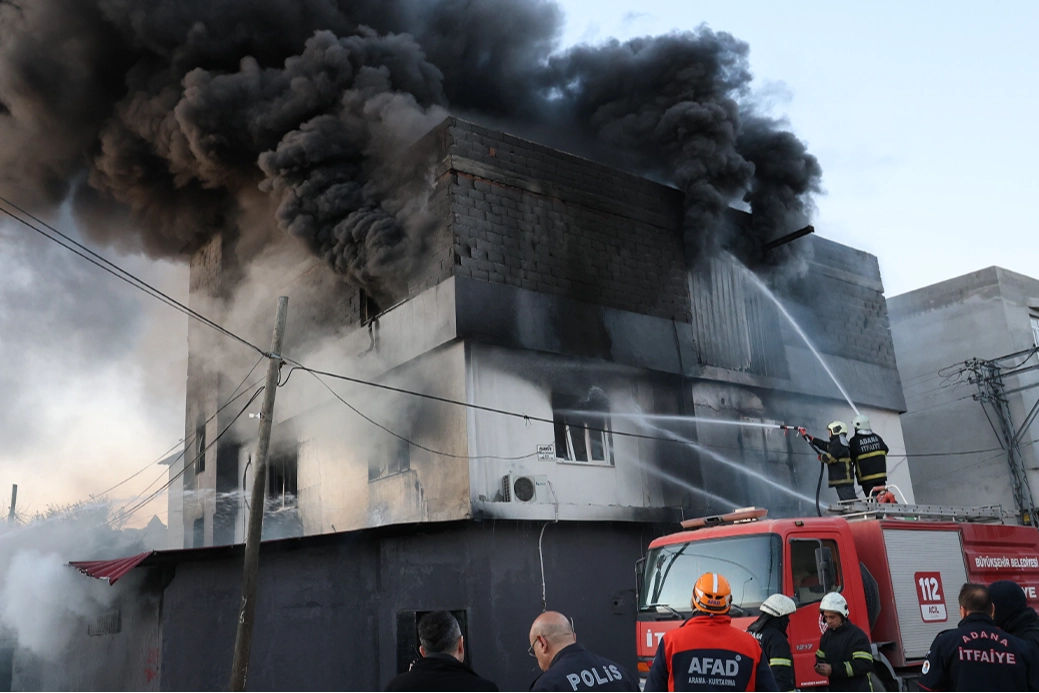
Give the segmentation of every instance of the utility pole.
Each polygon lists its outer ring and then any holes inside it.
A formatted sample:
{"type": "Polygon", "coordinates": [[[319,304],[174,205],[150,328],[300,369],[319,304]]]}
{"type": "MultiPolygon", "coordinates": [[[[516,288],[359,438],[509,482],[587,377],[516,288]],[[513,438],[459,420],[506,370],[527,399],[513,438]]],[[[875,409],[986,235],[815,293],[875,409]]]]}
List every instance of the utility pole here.
{"type": "Polygon", "coordinates": [[[230,684],[230,691],[245,691],[251,649],[257,589],[258,563],[266,489],[267,461],[273,418],[275,396],[280,376],[282,342],[286,325],[288,297],[279,297],[266,380],[255,459],[255,469],[246,537],[242,601],[238,622],[230,684]]]}
{"type": "Polygon", "coordinates": [[[17,484],[12,484],[12,493],[8,519],[8,524],[14,524],[17,516],[16,511],[17,491],[18,487],[17,484]]]}
{"type": "Polygon", "coordinates": [[[1021,440],[1039,411],[1039,401],[1031,409],[1020,428],[1016,432],[1011,414],[1007,395],[1036,387],[1039,383],[1007,390],[1003,378],[1038,369],[1037,365],[1025,366],[1032,356],[1039,353],[1039,346],[990,360],[972,359],[966,362],[964,370],[972,372],[967,381],[977,385],[978,391],[972,398],[981,402],[987,418],[1002,447],[1006,452],[1011,478],[1012,490],[1017,508],[1024,522],[1033,526],[1039,526],[1039,519],[1026,473],[1021,447],[1021,440]],[[1008,361],[1024,358],[1008,370],[1002,365],[1008,361]],[[994,423],[986,405],[991,405],[995,418],[994,423]]]}

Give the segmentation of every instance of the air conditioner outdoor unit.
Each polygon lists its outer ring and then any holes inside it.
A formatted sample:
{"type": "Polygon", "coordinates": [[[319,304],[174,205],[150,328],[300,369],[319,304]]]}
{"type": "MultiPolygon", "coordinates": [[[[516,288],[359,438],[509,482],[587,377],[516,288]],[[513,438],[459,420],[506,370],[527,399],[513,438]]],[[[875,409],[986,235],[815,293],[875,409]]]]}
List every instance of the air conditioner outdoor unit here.
{"type": "Polygon", "coordinates": [[[546,503],[551,502],[549,496],[549,483],[546,475],[517,475],[509,473],[502,478],[502,494],[505,502],[522,503],[546,503]]]}

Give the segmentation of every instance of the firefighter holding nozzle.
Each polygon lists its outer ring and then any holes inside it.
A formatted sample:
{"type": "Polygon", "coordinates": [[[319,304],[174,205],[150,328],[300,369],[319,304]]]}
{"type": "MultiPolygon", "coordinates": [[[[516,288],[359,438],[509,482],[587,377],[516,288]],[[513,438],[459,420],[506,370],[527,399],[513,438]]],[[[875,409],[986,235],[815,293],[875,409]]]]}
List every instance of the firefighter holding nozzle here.
{"type": "Polygon", "coordinates": [[[827,426],[830,436],[828,441],[812,436],[803,428],[799,428],[798,432],[819,454],[819,460],[826,466],[828,473],[828,485],[835,489],[841,502],[856,499],[851,453],[847,436],[848,426],[844,422],[834,421],[827,426]]]}

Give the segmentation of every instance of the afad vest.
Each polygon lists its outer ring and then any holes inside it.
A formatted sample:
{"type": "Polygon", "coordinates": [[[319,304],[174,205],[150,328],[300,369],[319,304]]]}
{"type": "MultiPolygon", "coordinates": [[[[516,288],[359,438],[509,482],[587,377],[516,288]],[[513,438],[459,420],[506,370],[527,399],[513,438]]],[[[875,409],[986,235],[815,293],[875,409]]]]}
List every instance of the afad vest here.
{"type": "Polygon", "coordinates": [[[681,627],[665,634],[662,641],[665,657],[669,665],[668,690],[673,691],[710,691],[714,690],[741,691],[754,691],[756,686],[756,671],[763,655],[760,645],[752,635],[732,627],[730,616],[695,616],[681,627]]]}

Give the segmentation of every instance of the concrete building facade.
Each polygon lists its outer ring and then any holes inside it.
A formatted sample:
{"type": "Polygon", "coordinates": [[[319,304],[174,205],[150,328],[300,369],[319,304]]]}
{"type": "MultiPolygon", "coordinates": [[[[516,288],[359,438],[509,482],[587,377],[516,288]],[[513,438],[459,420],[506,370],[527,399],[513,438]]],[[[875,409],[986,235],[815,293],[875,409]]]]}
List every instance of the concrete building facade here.
{"type": "MultiPolygon", "coordinates": [[[[451,117],[416,145],[416,156],[430,156],[429,221],[404,280],[364,292],[337,281],[322,260],[306,259],[266,279],[247,299],[272,314],[276,295],[290,295],[285,357],[361,383],[284,367],[276,407],[264,527],[268,540],[263,549],[250,688],[380,689],[414,657],[415,623],[425,611],[451,609],[465,624],[474,668],[507,690],[526,688],[536,672],[525,652],[528,624],[546,606],[572,615],[583,643],[635,669],[635,566],[649,542],[684,518],[760,504],[776,515],[813,515],[820,464],[804,442],[768,424],[802,425],[821,435],[827,423],[854,413],[812,352],[748,271],[724,258],[700,261],[686,257],[682,233],[682,196],[672,188],[451,117]]],[[[225,688],[241,586],[241,545],[252,479],[256,424],[242,413],[255,410],[256,353],[233,360],[223,337],[196,323],[191,324],[184,457],[170,464],[170,533],[173,549],[145,559],[140,603],[154,607],[160,689],[225,688]]],[[[897,452],[903,447],[899,416],[904,404],[876,257],[811,235],[797,241],[807,272],[781,283],[780,299],[809,335],[854,402],[897,452]]],[[[218,307],[244,302],[235,286],[248,280],[229,239],[216,239],[194,257],[191,268],[191,305],[265,346],[270,325],[239,325],[218,307]]],[[[765,596],[746,584],[740,605],[752,615],[765,596]]],[[[905,464],[891,475],[911,503],[912,487],[905,464]]],[[[142,638],[152,638],[151,622],[142,617],[142,638]]],[[[837,498],[824,487],[823,502],[837,498]]]]}
{"type": "MultiPolygon", "coordinates": [[[[337,392],[388,431],[379,430],[350,411],[316,380],[302,373],[280,392],[277,413],[276,481],[269,485],[275,501],[290,510],[284,531],[309,535],[395,523],[483,518],[659,521],[756,502],[783,514],[811,513],[818,463],[803,442],[761,429],[713,425],[704,418],[800,424],[822,433],[826,423],[853,413],[812,353],[742,267],[720,258],[688,268],[681,233],[682,196],[675,189],[459,120],[449,118],[419,144],[433,155],[435,170],[429,211],[435,221],[403,290],[381,300],[394,302],[386,311],[361,291],[341,287],[334,319],[346,329],[312,355],[299,347],[290,324],[285,352],[309,365],[470,405],[463,406],[339,383],[337,392]],[[522,478],[535,495],[521,499],[510,486],[522,478]]],[[[796,242],[807,245],[808,273],[783,297],[854,400],[896,450],[902,448],[898,414],[903,404],[876,258],[811,236],[796,242]]],[[[253,442],[242,425],[211,447],[237,407],[213,415],[239,379],[208,367],[205,356],[220,337],[192,325],[186,439],[196,441],[184,459],[198,458],[173,486],[169,508],[175,547],[225,544],[242,539],[253,442]]],[[[221,294],[235,277],[219,238],[192,262],[192,297],[221,294]]],[[[289,293],[291,318],[299,285],[283,284],[270,291],[289,293]]],[[[296,274],[306,277],[325,270],[316,260],[296,274]]],[[[912,498],[908,476],[899,485],[912,498]]]]}
{"type": "MultiPolygon", "coordinates": [[[[1032,353],[1039,344],[1039,281],[998,267],[991,267],[890,298],[888,302],[894,344],[904,385],[907,407],[902,420],[911,474],[918,499],[926,503],[957,505],[1000,504],[1008,511],[1027,512],[1015,496],[1013,473],[1001,441],[997,411],[973,398],[980,391],[965,364],[973,359],[991,360],[1018,353],[1003,364],[1005,373],[1039,364],[1039,355],[1032,353]]],[[[1009,418],[1020,442],[1021,467],[1031,498],[1039,498],[1039,454],[1034,443],[1039,437],[1039,423],[1029,418],[1039,397],[1039,370],[1027,370],[1001,379],[1009,418]]]]}

